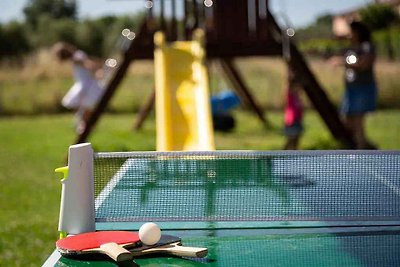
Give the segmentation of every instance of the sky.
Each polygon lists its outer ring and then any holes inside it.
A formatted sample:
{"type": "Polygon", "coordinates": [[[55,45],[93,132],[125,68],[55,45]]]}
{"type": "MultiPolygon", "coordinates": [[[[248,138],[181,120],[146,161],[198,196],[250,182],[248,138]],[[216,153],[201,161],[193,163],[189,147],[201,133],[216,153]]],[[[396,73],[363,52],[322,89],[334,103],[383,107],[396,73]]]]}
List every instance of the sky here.
{"type": "MultiPolygon", "coordinates": [[[[278,15],[283,14],[288,17],[291,25],[296,28],[307,26],[313,22],[319,15],[329,13],[338,13],[350,10],[374,1],[370,0],[284,0],[269,0],[272,12],[278,15]]],[[[80,18],[93,17],[107,15],[130,14],[134,13],[144,8],[144,0],[77,0],[78,4],[78,13],[80,18]]],[[[23,20],[23,8],[30,0],[0,0],[0,22],[4,23],[14,19],[23,20]]]]}

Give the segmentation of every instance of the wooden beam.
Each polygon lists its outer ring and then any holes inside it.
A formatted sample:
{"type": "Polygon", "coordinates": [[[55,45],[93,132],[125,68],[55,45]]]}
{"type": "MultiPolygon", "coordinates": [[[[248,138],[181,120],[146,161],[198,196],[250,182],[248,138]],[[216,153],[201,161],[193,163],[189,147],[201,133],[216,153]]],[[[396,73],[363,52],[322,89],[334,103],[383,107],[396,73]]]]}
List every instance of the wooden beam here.
{"type": "Polygon", "coordinates": [[[146,102],[141,108],[138,113],[134,126],[134,130],[139,130],[142,126],[144,122],[150,113],[154,106],[155,102],[155,90],[154,88],[151,94],[146,102]]]}
{"type": "Polygon", "coordinates": [[[221,40],[219,41],[214,39],[206,42],[206,49],[208,58],[233,58],[240,57],[263,56],[281,56],[281,47],[278,43],[273,40],[263,41],[264,42],[259,41],[236,43],[228,42],[225,40],[221,40]]]}
{"type": "Polygon", "coordinates": [[[244,104],[250,108],[257,116],[266,128],[270,126],[269,122],[265,118],[262,110],[256,102],[245,83],[240,73],[235,66],[231,58],[223,58],[219,60],[223,70],[227,76],[232,85],[234,90],[238,93],[239,97],[243,100],[244,104]]]}
{"type": "Polygon", "coordinates": [[[160,0],[160,26],[161,30],[165,32],[166,30],[165,13],[165,4],[164,0],[160,0]]]}
{"type": "Polygon", "coordinates": [[[194,17],[195,21],[194,22],[192,31],[197,28],[199,27],[199,12],[198,7],[197,0],[192,0],[192,6],[193,4],[192,9],[194,10],[192,10],[194,17]]]}
{"type": "Polygon", "coordinates": [[[184,38],[187,40],[189,36],[188,19],[189,13],[187,0],[184,0],[184,13],[182,21],[183,22],[184,34],[184,38]]]}

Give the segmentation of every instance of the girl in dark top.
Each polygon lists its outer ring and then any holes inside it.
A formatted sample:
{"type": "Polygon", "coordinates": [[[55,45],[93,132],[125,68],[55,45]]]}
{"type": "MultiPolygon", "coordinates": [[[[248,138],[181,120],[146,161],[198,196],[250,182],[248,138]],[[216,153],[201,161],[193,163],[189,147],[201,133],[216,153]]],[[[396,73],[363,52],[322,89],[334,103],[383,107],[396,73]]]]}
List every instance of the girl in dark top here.
{"type": "Polygon", "coordinates": [[[358,149],[370,149],[375,148],[367,139],[365,132],[365,115],[369,112],[375,111],[377,99],[377,88],[375,79],[373,66],[376,59],[375,48],[371,40],[371,34],[368,28],[362,22],[353,22],[350,24],[351,34],[351,47],[347,49],[344,57],[335,57],[330,60],[334,65],[345,65],[345,90],[341,110],[344,116],[347,127],[352,132],[358,149]]]}

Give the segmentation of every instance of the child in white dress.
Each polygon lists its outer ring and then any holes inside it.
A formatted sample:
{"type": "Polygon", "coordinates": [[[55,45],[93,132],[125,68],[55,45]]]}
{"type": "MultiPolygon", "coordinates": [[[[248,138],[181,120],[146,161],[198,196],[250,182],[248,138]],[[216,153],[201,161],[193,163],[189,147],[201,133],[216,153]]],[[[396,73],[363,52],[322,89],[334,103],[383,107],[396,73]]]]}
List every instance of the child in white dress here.
{"type": "Polygon", "coordinates": [[[76,111],[77,125],[76,131],[79,133],[85,128],[85,124],[89,118],[95,106],[100,99],[103,93],[103,89],[98,80],[101,75],[103,64],[93,59],[89,58],[87,54],[68,43],[61,42],[54,45],[53,50],[58,59],[62,61],[70,60],[73,64],[73,72],[75,83],[67,93],[62,100],[62,105],[65,107],[76,111]]]}

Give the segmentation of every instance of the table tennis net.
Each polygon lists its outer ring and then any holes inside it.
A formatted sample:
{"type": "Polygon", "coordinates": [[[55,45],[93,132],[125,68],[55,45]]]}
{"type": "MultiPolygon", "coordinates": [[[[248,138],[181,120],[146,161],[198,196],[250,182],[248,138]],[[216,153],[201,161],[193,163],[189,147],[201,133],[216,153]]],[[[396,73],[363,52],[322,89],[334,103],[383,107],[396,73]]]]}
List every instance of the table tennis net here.
{"type": "Polygon", "coordinates": [[[385,222],[398,224],[400,220],[400,152],[321,151],[285,152],[215,152],[143,152],[95,153],[94,164],[96,222],[143,222],[147,221],[166,222],[214,221],[218,222],[231,221],[346,221],[385,222]]]}

